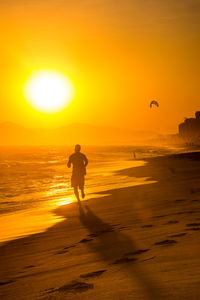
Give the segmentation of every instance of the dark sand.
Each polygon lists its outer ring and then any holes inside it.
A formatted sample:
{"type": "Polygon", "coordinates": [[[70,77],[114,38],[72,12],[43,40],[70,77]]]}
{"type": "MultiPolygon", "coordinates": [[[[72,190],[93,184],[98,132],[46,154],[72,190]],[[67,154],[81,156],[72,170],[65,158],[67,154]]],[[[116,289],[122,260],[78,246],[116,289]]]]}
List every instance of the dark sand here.
{"type": "Polygon", "coordinates": [[[10,242],[0,247],[0,299],[135,299],[200,299],[200,180],[200,152],[149,159],[147,166],[118,171],[122,174],[135,177],[149,177],[150,181],[156,179],[157,183],[109,191],[110,196],[94,199],[83,202],[80,209],[76,203],[64,206],[56,210],[57,215],[66,217],[66,220],[53,226],[45,232],[10,242]]]}

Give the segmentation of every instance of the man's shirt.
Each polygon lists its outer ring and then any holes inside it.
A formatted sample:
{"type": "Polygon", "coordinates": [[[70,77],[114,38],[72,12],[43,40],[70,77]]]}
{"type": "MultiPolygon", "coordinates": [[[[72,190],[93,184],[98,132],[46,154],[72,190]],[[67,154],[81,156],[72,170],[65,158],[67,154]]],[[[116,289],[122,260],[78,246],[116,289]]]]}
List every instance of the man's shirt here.
{"type": "Polygon", "coordinates": [[[72,174],[86,175],[86,167],[88,163],[88,160],[86,156],[82,153],[78,152],[79,153],[72,153],[74,154],[70,155],[69,160],[67,165],[70,169],[72,163],[73,166],[73,169],[72,174]]]}

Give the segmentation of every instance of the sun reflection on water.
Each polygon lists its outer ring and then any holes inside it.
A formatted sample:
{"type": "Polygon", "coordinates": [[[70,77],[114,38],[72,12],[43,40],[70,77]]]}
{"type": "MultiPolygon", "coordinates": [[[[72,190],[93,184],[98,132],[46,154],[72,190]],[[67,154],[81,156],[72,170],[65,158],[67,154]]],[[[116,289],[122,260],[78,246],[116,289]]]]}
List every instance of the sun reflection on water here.
{"type": "Polygon", "coordinates": [[[72,196],[68,196],[70,197],[59,198],[57,204],[57,206],[61,206],[70,204],[70,203],[74,202],[74,197],[72,196]]]}

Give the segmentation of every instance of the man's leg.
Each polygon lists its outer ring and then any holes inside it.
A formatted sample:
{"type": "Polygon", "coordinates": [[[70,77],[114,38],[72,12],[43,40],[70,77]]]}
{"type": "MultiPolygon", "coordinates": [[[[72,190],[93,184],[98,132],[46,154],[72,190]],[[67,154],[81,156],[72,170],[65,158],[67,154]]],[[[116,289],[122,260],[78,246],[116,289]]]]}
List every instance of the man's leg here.
{"type": "Polygon", "coordinates": [[[80,188],[82,197],[84,199],[85,198],[84,187],[84,186],[80,188]]]}
{"type": "Polygon", "coordinates": [[[83,199],[85,198],[84,187],[85,180],[84,176],[82,176],[79,187],[81,191],[82,200],[83,199]]]}
{"type": "Polygon", "coordinates": [[[78,187],[74,187],[74,193],[78,201],[80,202],[79,194],[78,189],[78,187]]]}

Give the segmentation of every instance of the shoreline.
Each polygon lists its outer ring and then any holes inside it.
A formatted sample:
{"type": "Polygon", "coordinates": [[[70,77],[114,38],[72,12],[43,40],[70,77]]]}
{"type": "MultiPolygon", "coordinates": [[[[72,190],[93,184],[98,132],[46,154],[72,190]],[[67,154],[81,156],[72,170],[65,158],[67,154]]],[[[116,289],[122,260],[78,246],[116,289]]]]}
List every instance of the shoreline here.
{"type": "MultiPolygon", "coordinates": [[[[38,208],[34,210],[30,209],[16,211],[1,215],[1,222],[11,227],[16,219],[19,219],[19,229],[12,227],[9,231],[9,235],[7,234],[3,237],[1,237],[0,246],[4,244],[13,240],[19,239],[44,232],[57,223],[62,221],[59,215],[54,213],[59,207],[68,204],[76,202],[76,200],[73,194],[72,190],[72,195],[62,199],[59,204],[52,206],[51,202],[49,205],[53,207],[48,209],[48,206],[43,206],[38,208]],[[34,225],[28,229],[20,223],[20,218],[23,218],[27,224],[33,223],[34,225]],[[45,216],[46,218],[47,221],[45,221],[45,216]],[[74,198],[70,200],[70,198],[74,198]],[[39,220],[41,217],[41,221],[39,220]],[[33,222],[33,218],[35,221],[33,222]]],[[[196,153],[197,151],[192,152],[188,149],[186,152],[161,155],[133,160],[130,160],[138,165],[125,168],[124,165],[122,169],[114,170],[110,170],[111,174],[115,176],[120,176],[121,178],[118,178],[119,184],[122,187],[136,186],[139,185],[150,184],[147,173],[144,178],[136,177],[135,176],[134,181],[128,182],[127,177],[131,177],[129,173],[124,171],[129,170],[136,168],[139,168],[157,158],[178,155],[182,155],[190,153],[196,153]],[[120,183],[120,179],[123,181],[120,183]]],[[[88,196],[88,200],[95,198],[97,198],[102,195],[107,196],[109,191],[115,189],[114,183],[109,185],[113,185],[113,188],[107,189],[106,190],[106,186],[101,186],[99,191],[90,192],[88,196]]],[[[130,161],[126,159],[123,163],[127,164],[130,161]]],[[[1,229],[3,230],[5,226],[1,229]]]]}
{"type": "Polygon", "coordinates": [[[102,299],[104,294],[107,298],[116,299],[142,299],[160,299],[167,295],[168,299],[178,299],[185,296],[196,300],[200,295],[198,286],[199,260],[199,225],[193,224],[200,224],[200,182],[199,178],[200,164],[200,153],[194,152],[146,159],[149,163],[142,167],[136,167],[118,171],[122,175],[133,177],[149,177],[157,183],[116,189],[98,193],[100,197],[83,201],[81,209],[76,203],[57,208],[54,212],[65,219],[44,232],[8,242],[0,247],[0,263],[1,267],[0,280],[0,296],[4,299],[64,299],[68,297],[72,299],[102,299]],[[188,276],[190,284],[182,289],[183,284],[188,276]],[[110,195],[104,197],[100,196],[105,193],[110,195]],[[26,289],[22,288],[26,284],[26,289]]]}
{"type": "MultiPolygon", "coordinates": [[[[0,236],[0,245],[7,242],[29,236],[30,235],[44,232],[58,222],[63,220],[53,212],[60,206],[72,203],[77,203],[73,191],[73,189],[66,186],[66,195],[63,195],[60,197],[53,195],[49,199],[46,203],[39,204],[36,208],[28,208],[24,210],[19,210],[7,213],[0,215],[0,223],[1,221],[0,231],[4,234],[0,236]],[[17,226],[14,226],[16,222],[17,226]],[[20,221],[23,220],[23,223],[20,221]]],[[[100,170],[104,181],[100,183],[99,188],[93,181],[93,186],[88,188],[86,183],[86,191],[89,192],[87,198],[90,199],[95,197],[99,197],[99,191],[105,192],[109,185],[110,188],[117,185],[126,187],[134,185],[143,184],[145,180],[137,180],[136,178],[134,183],[125,176],[118,175],[117,182],[115,184],[115,176],[116,170],[121,170],[127,167],[135,167],[142,166],[146,163],[143,160],[131,161],[124,160],[126,161],[121,161],[115,166],[106,166],[106,169],[100,170]]],[[[90,169],[91,174],[95,170],[95,172],[99,173],[98,169],[94,169],[90,169]]],[[[68,181],[69,181],[71,175],[68,175],[68,181]]],[[[89,177],[91,180],[92,174],[89,177]]]]}

